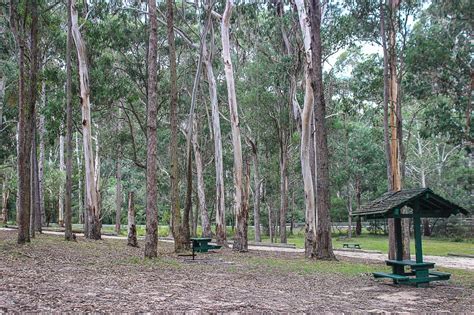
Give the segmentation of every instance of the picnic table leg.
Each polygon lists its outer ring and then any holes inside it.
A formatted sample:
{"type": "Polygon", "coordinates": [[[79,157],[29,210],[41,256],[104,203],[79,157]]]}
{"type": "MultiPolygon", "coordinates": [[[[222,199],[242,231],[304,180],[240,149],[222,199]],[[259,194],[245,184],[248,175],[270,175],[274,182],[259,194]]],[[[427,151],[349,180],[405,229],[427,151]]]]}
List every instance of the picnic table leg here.
{"type": "Polygon", "coordinates": [[[194,245],[193,243],[192,250],[192,259],[195,260],[195,254],[194,245]]]}

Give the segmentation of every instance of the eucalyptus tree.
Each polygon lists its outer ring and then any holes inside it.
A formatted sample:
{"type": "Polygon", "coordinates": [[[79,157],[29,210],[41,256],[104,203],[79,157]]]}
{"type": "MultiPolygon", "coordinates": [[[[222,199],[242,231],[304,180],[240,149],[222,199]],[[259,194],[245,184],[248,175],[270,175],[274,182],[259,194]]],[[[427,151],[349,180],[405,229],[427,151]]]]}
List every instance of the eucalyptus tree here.
{"type": "Polygon", "coordinates": [[[315,215],[316,211],[315,204],[315,199],[310,159],[311,133],[311,121],[313,112],[314,92],[312,84],[311,72],[314,64],[311,42],[311,35],[312,33],[310,21],[307,15],[307,10],[302,0],[295,1],[297,7],[299,19],[304,45],[304,68],[305,86],[304,105],[301,114],[301,169],[304,183],[305,201],[305,225],[305,256],[311,258],[315,256],[316,238],[316,220],[315,215]]]}
{"type": "Polygon", "coordinates": [[[239,120],[238,107],[235,88],[234,75],[230,51],[230,22],[232,11],[234,5],[233,0],[227,0],[224,12],[222,16],[221,28],[222,50],[222,54],[227,87],[228,101],[230,114],[230,118],[232,130],[232,143],[234,155],[234,209],[237,221],[237,230],[234,239],[233,250],[248,251],[247,226],[248,213],[244,210],[243,199],[244,188],[242,183],[243,171],[243,166],[241,142],[241,136],[239,120]]]}
{"type": "Polygon", "coordinates": [[[156,0],[148,0],[149,32],[148,61],[148,78],[147,101],[147,157],[146,172],[147,176],[146,218],[145,258],[152,258],[157,256],[158,234],[157,192],[156,181],[157,138],[157,88],[156,84],[157,64],[157,28],[156,5],[156,0]]]}
{"type": "MultiPolygon", "coordinates": [[[[67,10],[67,31],[66,54],[66,184],[65,207],[64,226],[65,224],[65,238],[68,242],[73,239],[72,230],[72,179],[73,166],[72,164],[73,156],[73,140],[72,138],[73,130],[72,91],[72,74],[71,63],[72,37],[72,21],[71,10],[67,10]]],[[[69,9],[71,6],[71,0],[68,0],[67,5],[69,9]]]]}
{"type": "Polygon", "coordinates": [[[223,154],[220,116],[219,112],[217,86],[216,79],[212,63],[214,55],[214,36],[213,25],[211,22],[211,36],[209,42],[210,49],[208,46],[208,42],[204,43],[202,51],[204,65],[209,88],[209,94],[211,109],[212,128],[214,144],[215,168],[215,194],[216,198],[215,205],[216,212],[215,216],[216,224],[216,236],[217,244],[222,245],[227,245],[226,236],[225,205],[224,169],[223,168],[223,154]]]}
{"type": "Polygon", "coordinates": [[[92,124],[90,110],[90,97],[89,74],[86,47],[81,34],[78,19],[78,11],[76,5],[76,0],[71,0],[69,9],[71,16],[71,30],[77,53],[80,88],[80,95],[82,115],[81,126],[82,124],[83,146],[85,171],[86,197],[86,207],[88,222],[85,234],[87,238],[96,239],[101,239],[100,207],[99,206],[98,193],[95,180],[96,174],[92,145],[92,124]]]}
{"type": "Polygon", "coordinates": [[[31,167],[32,121],[34,116],[37,93],[37,79],[39,64],[38,39],[39,35],[39,27],[38,23],[39,11],[39,6],[37,0],[27,1],[20,1],[10,0],[10,24],[11,30],[14,36],[17,48],[17,57],[19,73],[18,82],[18,106],[19,110],[18,119],[18,150],[17,161],[18,183],[18,211],[17,215],[18,231],[18,243],[22,244],[30,241],[29,231],[30,229],[30,212],[31,200],[30,196],[31,182],[31,167]]]}
{"type": "Polygon", "coordinates": [[[410,96],[426,105],[419,118],[422,119],[420,132],[425,136],[441,136],[454,145],[462,143],[472,152],[472,141],[473,137],[471,128],[472,116],[472,89],[474,77],[472,72],[469,35],[471,26],[468,15],[473,4],[468,1],[458,1],[440,2],[433,2],[421,13],[419,18],[415,21],[411,35],[407,42],[405,63],[406,67],[406,79],[403,85],[403,90],[410,96]]]}

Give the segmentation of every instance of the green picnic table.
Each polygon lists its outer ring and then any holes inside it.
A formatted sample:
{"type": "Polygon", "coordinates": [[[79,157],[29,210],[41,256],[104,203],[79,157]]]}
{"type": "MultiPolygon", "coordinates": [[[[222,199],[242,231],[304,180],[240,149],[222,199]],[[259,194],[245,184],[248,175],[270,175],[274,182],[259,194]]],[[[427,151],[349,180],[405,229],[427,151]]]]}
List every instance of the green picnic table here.
{"type": "Polygon", "coordinates": [[[222,247],[219,245],[212,245],[208,243],[212,241],[212,239],[210,238],[202,238],[204,237],[199,238],[195,237],[197,238],[192,238],[190,239],[192,243],[192,253],[193,261],[195,257],[195,253],[198,252],[202,253],[207,252],[210,250],[216,249],[220,249],[222,247]]]}

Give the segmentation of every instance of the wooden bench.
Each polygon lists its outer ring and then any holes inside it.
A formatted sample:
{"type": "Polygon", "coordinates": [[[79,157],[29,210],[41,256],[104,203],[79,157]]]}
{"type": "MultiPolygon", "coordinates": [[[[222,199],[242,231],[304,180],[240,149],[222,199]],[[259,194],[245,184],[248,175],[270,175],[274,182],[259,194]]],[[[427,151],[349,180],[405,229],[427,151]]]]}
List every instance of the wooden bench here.
{"type": "Polygon", "coordinates": [[[343,243],[343,248],[350,248],[361,249],[360,244],[356,243],[343,243]]]}
{"type": "Polygon", "coordinates": [[[449,280],[451,275],[450,273],[441,272],[437,271],[429,271],[429,275],[431,276],[435,276],[439,278],[438,280],[449,280]]]}
{"type": "Polygon", "coordinates": [[[409,277],[392,273],[378,272],[374,272],[373,275],[376,278],[388,278],[393,279],[394,283],[402,282],[410,280],[409,279],[409,277]]]}

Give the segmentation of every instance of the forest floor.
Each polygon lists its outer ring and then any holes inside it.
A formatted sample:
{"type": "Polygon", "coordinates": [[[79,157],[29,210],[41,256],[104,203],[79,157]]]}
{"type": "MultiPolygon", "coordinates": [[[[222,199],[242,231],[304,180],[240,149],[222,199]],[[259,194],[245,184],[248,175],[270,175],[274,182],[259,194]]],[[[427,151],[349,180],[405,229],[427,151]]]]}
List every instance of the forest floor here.
{"type": "Polygon", "coordinates": [[[453,273],[452,280],[430,284],[428,288],[422,288],[394,285],[387,281],[374,281],[370,272],[388,270],[382,263],[360,258],[338,256],[339,262],[307,261],[301,253],[258,251],[252,250],[248,253],[238,253],[225,249],[215,253],[199,254],[194,262],[188,257],[179,257],[173,254],[173,244],[159,242],[159,258],[152,260],[143,260],[143,242],[139,248],[128,248],[123,240],[106,239],[99,241],[91,241],[78,237],[78,242],[67,242],[58,236],[40,234],[32,243],[22,246],[16,245],[16,231],[0,231],[0,312],[91,312],[150,312],[162,310],[172,311],[241,312],[258,311],[304,312],[314,311],[349,312],[474,312],[474,272],[460,269],[440,269],[453,273]]]}

